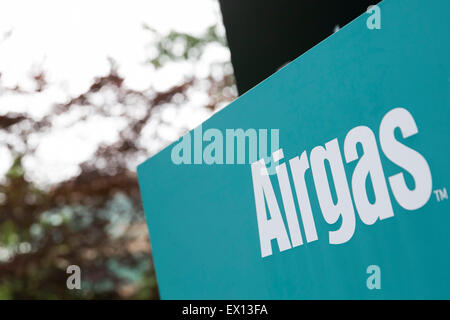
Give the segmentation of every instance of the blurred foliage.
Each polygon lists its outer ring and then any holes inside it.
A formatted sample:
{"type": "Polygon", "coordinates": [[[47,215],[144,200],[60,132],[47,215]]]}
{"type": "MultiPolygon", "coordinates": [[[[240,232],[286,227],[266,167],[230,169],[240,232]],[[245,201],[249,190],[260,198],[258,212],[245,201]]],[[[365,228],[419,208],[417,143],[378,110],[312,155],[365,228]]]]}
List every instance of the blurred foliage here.
{"type": "Polygon", "coordinates": [[[148,62],[152,64],[155,68],[159,68],[169,61],[184,61],[188,60],[193,61],[198,61],[201,57],[205,47],[213,43],[225,46],[225,38],[220,36],[219,34],[217,25],[210,26],[201,36],[195,36],[182,32],[172,31],[166,35],[162,35],[156,30],[144,23],[144,29],[148,30],[154,40],[151,45],[155,49],[156,55],[152,58],[148,59],[148,62]]]}
{"type": "MultiPolygon", "coordinates": [[[[169,104],[180,106],[189,99],[188,91],[201,84],[211,100],[204,107],[214,110],[235,97],[234,81],[229,62],[219,66],[223,71],[220,77],[210,75],[204,79],[189,78],[161,93],[151,88],[138,91],[126,87],[115,63],[112,59],[109,74],[96,78],[86,92],[74,97],[70,97],[63,103],[55,103],[48,114],[36,119],[25,113],[0,113],[0,147],[8,151],[14,160],[5,177],[0,179],[0,299],[159,299],[147,228],[145,221],[134,167],[129,166],[151,155],[140,139],[142,132],[151,120],[160,124],[168,121],[157,115],[169,104]],[[80,164],[78,174],[68,179],[55,184],[43,187],[31,179],[24,165],[24,158],[34,156],[39,143],[32,143],[31,137],[39,137],[43,134],[55,134],[55,121],[69,113],[75,114],[74,119],[65,126],[69,127],[93,117],[118,118],[127,122],[113,143],[100,145],[92,158],[80,164]],[[77,265],[81,267],[82,290],[69,290],[66,286],[67,275],[66,270],[69,265],[77,265]]],[[[161,35],[151,28],[146,26],[153,34],[153,44],[157,54],[148,61],[158,69],[173,61],[197,61],[207,46],[212,43],[224,45],[225,41],[216,31],[218,26],[212,26],[200,37],[177,32],[161,35]]],[[[0,76],[0,95],[38,95],[44,93],[48,87],[44,71],[33,74],[35,89],[30,92],[18,86],[11,88],[2,85],[0,76]]]]}

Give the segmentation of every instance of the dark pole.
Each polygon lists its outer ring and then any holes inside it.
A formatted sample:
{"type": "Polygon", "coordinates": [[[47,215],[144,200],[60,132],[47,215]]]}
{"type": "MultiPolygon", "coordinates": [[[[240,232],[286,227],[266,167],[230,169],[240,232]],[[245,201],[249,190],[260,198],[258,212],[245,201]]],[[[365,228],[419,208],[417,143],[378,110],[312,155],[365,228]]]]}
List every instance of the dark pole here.
{"type": "Polygon", "coordinates": [[[239,94],[244,93],[279,69],[283,65],[299,56],[333,33],[336,26],[342,27],[366,11],[369,5],[377,4],[380,0],[241,0],[220,0],[221,8],[233,65],[239,94]]]}

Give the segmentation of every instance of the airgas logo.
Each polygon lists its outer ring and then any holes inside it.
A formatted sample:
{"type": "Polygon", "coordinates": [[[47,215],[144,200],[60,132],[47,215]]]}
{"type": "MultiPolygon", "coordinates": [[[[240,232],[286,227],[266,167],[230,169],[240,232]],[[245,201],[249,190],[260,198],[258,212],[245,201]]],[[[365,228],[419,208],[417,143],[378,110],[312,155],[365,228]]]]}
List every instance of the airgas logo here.
{"type": "MultiPolygon", "coordinates": [[[[308,156],[306,151],[284,163],[277,165],[275,169],[287,224],[286,228],[270,177],[267,173],[264,159],[251,163],[251,168],[256,208],[256,214],[262,258],[272,254],[271,240],[276,239],[280,252],[303,244],[303,237],[300,230],[300,220],[303,225],[306,242],[317,241],[318,237],[311,207],[309,193],[305,180],[305,172],[311,170],[318,202],[324,219],[328,224],[335,224],[340,220],[339,228],[328,233],[328,243],[336,245],[345,243],[351,239],[355,231],[356,219],[355,210],[364,224],[372,225],[378,221],[394,217],[392,204],[388,190],[390,188],[395,199],[401,207],[407,210],[417,210],[426,204],[432,192],[432,177],[428,163],[422,155],[398,140],[393,132],[399,130],[404,141],[419,132],[416,123],[410,112],[403,108],[397,108],[388,112],[383,118],[379,127],[378,137],[381,150],[388,159],[404,170],[386,178],[381,161],[375,133],[368,126],[359,126],[350,130],[345,137],[342,155],[337,138],[330,141],[321,146],[314,147],[308,156]],[[352,175],[347,178],[343,157],[347,164],[357,162],[352,175]],[[415,182],[412,188],[408,187],[403,171],[409,172],[415,182]],[[367,181],[371,184],[371,193],[375,196],[368,198],[367,181]],[[287,168],[289,164],[293,186],[291,184],[287,168]],[[295,196],[300,212],[298,216],[294,200],[295,196]],[[357,151],[359,144],[362,148],[362,154],[357,151]]],[[[284,160],[283,148],[273,152],[273,161],[284,160]]]]}

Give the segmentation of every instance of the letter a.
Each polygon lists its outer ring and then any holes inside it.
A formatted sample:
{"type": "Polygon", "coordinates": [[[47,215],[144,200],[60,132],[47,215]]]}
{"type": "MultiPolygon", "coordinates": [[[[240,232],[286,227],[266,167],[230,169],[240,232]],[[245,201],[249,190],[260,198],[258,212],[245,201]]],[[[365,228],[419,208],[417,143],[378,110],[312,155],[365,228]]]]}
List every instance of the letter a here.
{"type": "Polygon", "coordinates": [[[344,146],[344,152],[347,163],[351,162],[359,158],[357,151],[357,144],[361,144],[364,152],[357,163],[352,176],[352,188],[355,205],[361,219],[365,224],[370,225],[374,224],[379,217],[381,221],[394,215],[391,203],[376,141],[375,136],[371,129],[365,126],[358,126],[349,131],[345,139],[344,146]],[[366,188],[366,180],[370,177],[375,197],[375,201],[372,205],[369,201],[366,188]]]}
{"type": "Polygon", "coordinates": [[[204,141],[213,141],[208,145],[206,146],[203,155],[204,160],[205,164],[223,164],[223,141],[222,134],[220,130],[211,128],[205,131],[204,136],[204,141]]]}
{"type": "Polygon", "coordinates": [[[381,289],[381,274],[380,267],[376,265],[370,265],[367,269],[367,274],[371,274],[368,278],[366,282],[367,288],[370,290],[377,289],[381,289]]]}
{"type": "Polygon", "coordinates": [[[371,30],[376,29],[381,29],[381,11],[378,5],[371,5],[373,6],[369,6],[366,12],[367,13],[371,14],[368,18],[366,22],[367,28],[371,30]]]}
{"type": "Polygon", "coordinates": [[[281,214],[271,182],[263,159],[251,164],[251,168],[254,192],[256,208],[258,229],[260,238],[261,252],[262,258],[272,254],[271,240],[276,238],[280,251],[283,251],[291,248],[290,242],[281,214]],[[270,220],[267,216],[265,200],[267,200],[267,204],[270,214],[270,220]]]}
{"type": "Polygon", "coordinates": [[[81,271],[79,266],[75,265],[71,265],[66,269],[66,273],[71,274],[73,275],[69,276],[66,282],[67,288],[71,290],[74,289],[81,289],[81,271]]]}
{"type": "Polygon", "coordinates": [[[171,159],[174,164],[178,165],[183,163],[184,164],[190,164],[191,162],[191,137],[189,132],[183,136],[181,141],[176,144],[172,149],[171,154],[171,159]]]}

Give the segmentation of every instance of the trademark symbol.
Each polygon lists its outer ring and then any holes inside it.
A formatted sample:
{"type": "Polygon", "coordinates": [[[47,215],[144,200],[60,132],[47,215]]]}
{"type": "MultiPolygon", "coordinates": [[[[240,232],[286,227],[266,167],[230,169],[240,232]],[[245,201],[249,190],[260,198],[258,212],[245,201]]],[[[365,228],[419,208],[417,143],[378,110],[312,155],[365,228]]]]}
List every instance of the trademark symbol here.
{"type": "Polygon", "coordinates": [[[440,202],[448,199],[448,194],[446,188],[441,188],[443,189],[437,189],[432,192],[435,194],[436,198],[437,201],[440,202]]]}

